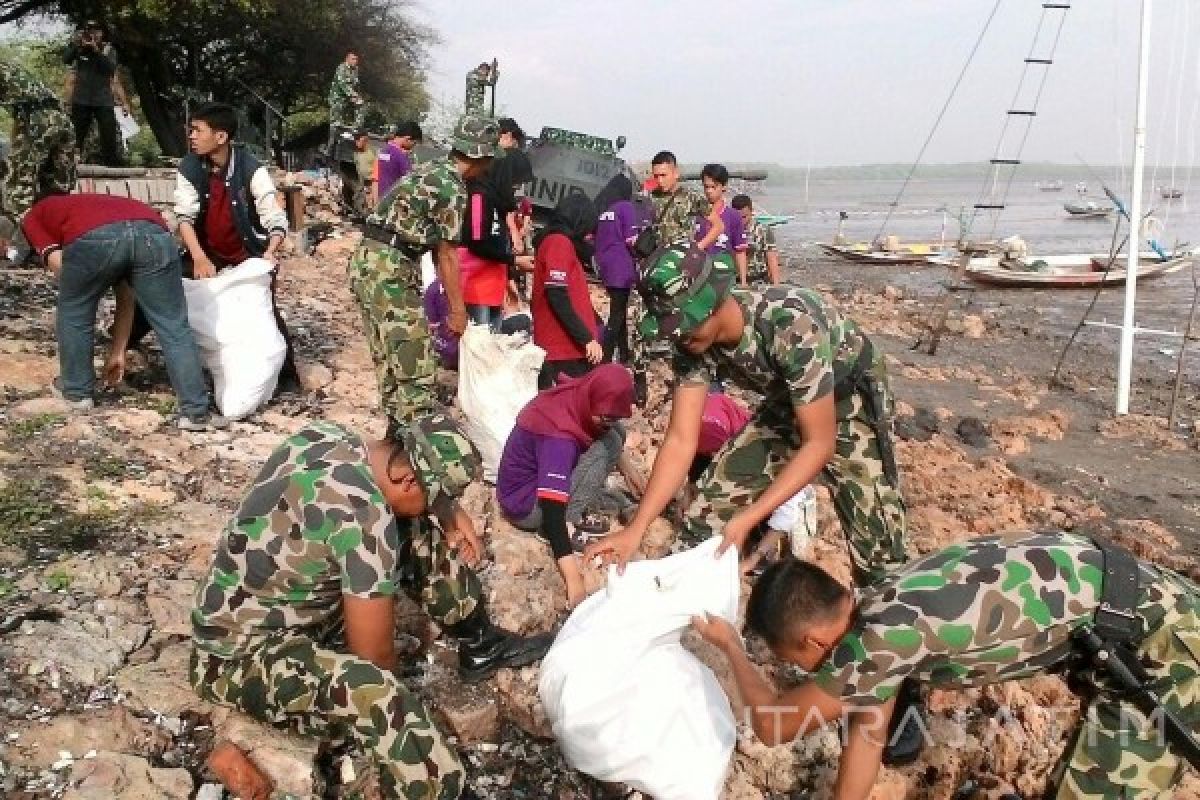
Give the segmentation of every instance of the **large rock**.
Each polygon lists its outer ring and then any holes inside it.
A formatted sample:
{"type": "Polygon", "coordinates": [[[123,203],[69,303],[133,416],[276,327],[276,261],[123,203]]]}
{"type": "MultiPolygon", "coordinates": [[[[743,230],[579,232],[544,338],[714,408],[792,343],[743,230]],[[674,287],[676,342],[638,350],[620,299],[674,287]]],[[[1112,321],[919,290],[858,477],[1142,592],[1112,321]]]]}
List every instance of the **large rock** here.
{"type": "Polygon", "coordinates": [[[0,640],[0,662],[33,675],[48,673],[53,681],[55,673],[72,683],[88,686],[101,682],[123,664],[127,655],[144,643],[150,630],[147,625],[125,621],[115,616],[96,618],[92,615],[69,612],[59,622],[39,621],[25,623],[19,631],[0,640]]]}
{"type": "Polygon", "coordinates": [[[298,362],[296,366],[300,381],[304,389],[310,392],[325,388],[333,382],[334,378],[332,371],[324,365],[318,362],[298,362]]]}
{"type": "Polygon", "coordinates": [[[487,683],[472,685],[463,684],[453,668],[435,667],[427,688],[431,710],[444,726],[446,731],[454,735],[464,744],[485,741],[495,741],[498,737],[500,721],[500,703],[495,691],[487,683]]]}
{"type": "Polygon", "coordinates": [[[150,663],[127,667],[116,674],[114,680],[118,690],[124,694],[126,704],[135,711],[177,716],[186,711],[210,713],[215,709],[212,705],[200,699],[188,682],[188,664],[192,647],[191,642],[181,642],[164,648],[157,659],[150,663]]]}
{"type": "Polygon", "coordinates": [[[0,353],[0,386],[8,386],[23,392],[48,390],[58,373],[58,364],[55,358],[28,353],[0,353]]]}
{"type": "Polygon", "coordinates": [[[59,760],[61,751],[81,760],[89,751],[107,751],[145,755],[160,753],[170,742],[170,737],[161,729],[150,725],[134,717],[124,708],[117,706],[88,714],[68,714],[55,717],[46,722],[23,723],[14,727],[13,733],[19,734],[19,738],[11,744],[6,760],[15,765],[46,769],[59,760]]]}
{"type": "Polygon", "coordinates": [[[184,635],[190,635],[192,631],[190,617],[197,585],[194,580],[178,580],[172,581],[153,579],[147,586],[146,604],[155,623],[155,630],[160,633],[184,635]]]}
{"type": "Polygon", "coordinates": [[[238,746],[246,755],[271,781],[277,792],[285,792],[297,797],[304,798],[314,796],[317,774],[316,760],[319,744],[317,740],[292,734],[262,724],[240,713],[230,713],[224,720],[216,724],[216,738],[227,740],[238,746]]]}
{"type": "Polygon", "coordinates": [[[554,738],[553,729],[538,696],[538,685],[540,670],[536,667],[528,667],[517,670],[504,669],[497,673],[494,680],[496,692],[500,699],[505,717],[526,732],[536,737],[547,739],[554,738]]]}
{"type": "Polygon", "coordinates": [[[64,800],[111,800],[116,797],[125,800],[185,800],[191,797],[194,787],[190,774],[184,769],[155,769],[144,759],[136,756],[104,751],[93,758],[74,762],[70,775],[70,787],[64,795],[64,800]]]}
{"type": "Polygon", "coordinates": [[[107,413],[105,420],[109,426],[126,433],[136,435],[150,434],[159,428],[164,422],[163,416],[156,411],[146,409],[129,408],[107,413]]]}

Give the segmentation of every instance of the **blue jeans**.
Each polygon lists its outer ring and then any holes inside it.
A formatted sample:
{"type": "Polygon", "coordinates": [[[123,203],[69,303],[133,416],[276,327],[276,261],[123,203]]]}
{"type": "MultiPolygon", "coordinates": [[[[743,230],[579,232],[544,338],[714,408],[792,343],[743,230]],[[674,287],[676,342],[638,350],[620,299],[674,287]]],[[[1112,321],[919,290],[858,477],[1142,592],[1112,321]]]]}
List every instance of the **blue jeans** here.
{"type": "Polygon", "coordinates": [[[188,323],[178,248],[170,233],[147,220],[111,223],[91,230],[64,248],[59,284],[56,325],[63,395],[74,401],[92,396],[95,383],[93,355],[96,312],[102,294],[121,280],[129,280],[138,303],[158,337],[181,413],[191,416],[207,413],[210,396],[205,384],[198,350],[188,323]]]}

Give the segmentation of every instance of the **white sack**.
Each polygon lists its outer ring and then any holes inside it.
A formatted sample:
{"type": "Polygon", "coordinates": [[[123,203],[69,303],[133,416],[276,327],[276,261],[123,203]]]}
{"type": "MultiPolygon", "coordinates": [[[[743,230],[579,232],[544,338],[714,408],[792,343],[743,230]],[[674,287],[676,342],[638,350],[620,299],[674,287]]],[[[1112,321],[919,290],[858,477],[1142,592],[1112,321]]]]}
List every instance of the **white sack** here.
{"type": "Polygon", "coordinates": [[[137,135],[140,130],[140,126],[129,112],[122,108],[117,108],[116,115],[121,137],[126,143],[137,135]]]}
{"type": "Polygon", "coordinates": [[[706,613],[736,620],[739,587],[737,551],[733,547],[719,560],[713,557],[720,540],[714,539],[690,551],[663,559],[630,563],[622,577],[610,567],[607,588],[589,597],[571,614],[542,663],[539,695],[566,760],[575,768],[602,781],[623,782],[659,800],[718,800],[736,740],[734,713],[715,675],[679,643],[692,615],[706,613]]]}
{"type": "Polygon", "coordinates": [[[463,431],[481,454],[485,481],[494,482],[504,446],[520,411],[537,393],[537,376],[545,356],[544,351],[535,345],[523,334],[506,335],[491,332],[487,325],[469,324],[459,343],[458,402],[465,418],[463,431]]]}
{"type": "Polygon", "coordinates": [[[215,401],[222,414],[232,420],[247,416],[269,401],[273,395],[286,352],[286,344],[275,323],[270,286],[272,265],[263,258],[251,258],[236,267],[224,270],[211,279],[183,280],[188,310],[188,319],[204,366],[213,376],[215,401]]]}

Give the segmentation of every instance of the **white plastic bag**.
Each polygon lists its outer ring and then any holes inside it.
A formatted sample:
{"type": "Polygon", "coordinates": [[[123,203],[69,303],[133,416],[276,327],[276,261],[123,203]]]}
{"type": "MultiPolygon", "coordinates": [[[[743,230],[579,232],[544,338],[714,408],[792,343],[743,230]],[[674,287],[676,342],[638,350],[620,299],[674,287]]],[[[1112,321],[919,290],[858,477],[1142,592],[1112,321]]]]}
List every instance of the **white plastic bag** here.
{"type": "Polygon", "coordinates": [[[459,364],[458,403],[465,417],[463,431],[481,454],[485,481],[494,482],[503,449],[518,414],[537,393],[537,376],[545,356],[544,351],[535,345],[523,334],[506,335],[491,332],[487,325],[469,324],[459,343],[459,364]]]}
{"type": "Polygon", "coordinates": [[[213,376],[215,401],[222,414],[231,419],[238,419],[252,413],[272,398],[286,352],[286,344],[275,323],[270,286],[272,265],[264,259],[251,258],[236,267],[224,270],[211,279],[184,280],[189,322],[203,363],[213,376]]]}
{"type": "Polygon", "coordinates": [[[129,112],[122,108],[117,108],[116,114],[121,136],[126,143],[134,137],[140,130],[140,126],[129,112]]]}
{"type": "Polygon", "coordinates": [[[736,740],[735,721],[729,702],[714,674],[680,644],[680,636],[694,614],[706,613],[734,621],[737,613],[739,585],[736,549],[731,548],[720,560],[713,557],[720,540],[716,538],[692,550],[660,560],[631,563],[621,577],[610,567],[607,589],[588,598],[571,614],[542,663],[539,694],[565,758],[573,767],[602,781],[623,782],[659,800],[716,800],[720,794],[736,740]]]}

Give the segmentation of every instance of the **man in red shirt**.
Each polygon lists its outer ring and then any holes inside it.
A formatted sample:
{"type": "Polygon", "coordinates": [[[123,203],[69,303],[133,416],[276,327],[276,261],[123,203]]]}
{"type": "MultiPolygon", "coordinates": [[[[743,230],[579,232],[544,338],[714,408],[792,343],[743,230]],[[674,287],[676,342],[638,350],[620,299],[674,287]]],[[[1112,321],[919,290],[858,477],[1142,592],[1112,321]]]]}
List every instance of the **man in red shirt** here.
{"type": "Polygon", "coordinates": [[[537,239],[531,305],[535,344],[547,352],[538,383],[540,390],[554,386],[560,374],[576,377],[583,375],[602,359],[599,324],[591,302],[582,263],[591,259],[591,247],[586,237],[595,229],[597,215],[589,199],[581,194],[570,194],[559,202],[549,223],[537,239]]]}
{"type": "MultiPolygon", "coordinates": [[[[99,299],[110,286],[118,286],[118,319],[132,316],[134,296],[157,335],[180,410],[177,427],[189,431],[223,426],[225,420],[209,413],[209,396],[203,377],[198,351],[188,324],[178,249],[160,214],[148,205],[124,197],[85,194],[50,196],[36,203],[22,221],[22,229],[30,245],[59,283],[55,334],[59,344],[60,377],[54,386],[72,408],[82,411],[93,409],[95,376],[93,365],[94,327],[99,299]]],[[[118,379],[123,369],[125,343],[114,340],[106,371],[118,379]]]]}

